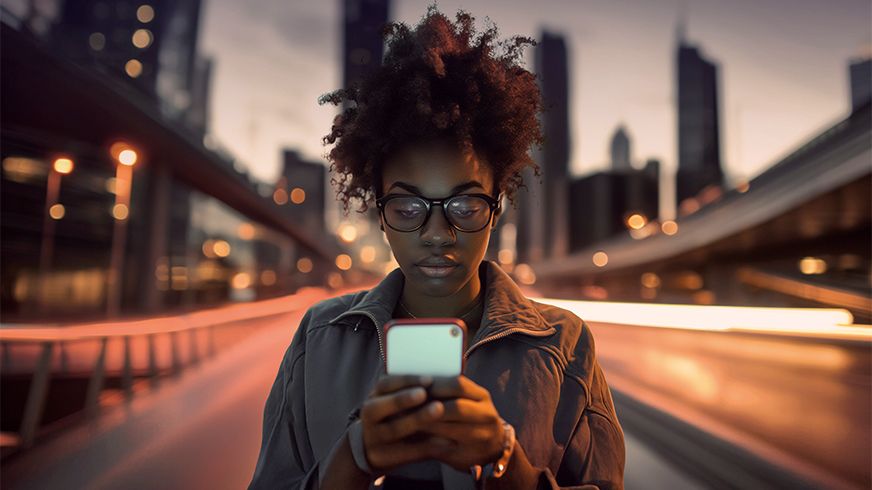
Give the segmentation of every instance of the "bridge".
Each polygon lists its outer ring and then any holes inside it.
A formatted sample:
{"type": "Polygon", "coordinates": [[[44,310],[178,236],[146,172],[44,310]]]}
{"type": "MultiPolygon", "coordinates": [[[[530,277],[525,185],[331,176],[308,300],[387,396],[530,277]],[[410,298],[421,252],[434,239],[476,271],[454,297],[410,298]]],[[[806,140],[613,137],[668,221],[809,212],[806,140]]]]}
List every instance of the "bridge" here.
{"type": "MultiPolygon", "coordinates": [[[[371,286],[381,275],[362,267],[342,268],[337,259],[345,251],[331,233],[302,226],[213,142],[161,111],[155,101],[104,74],[61,58],[5,15],[0,25],[2,156],[2,320],[0,328],[0,481],[4,488],[239,488],[247,485],[257,456],[263,405],[282,356],[306,308],[327,297],[371,286]],[[121,141],[139,157],[123,215],[118,213],[120,157],[111,148],[121,141]],[[59,155],[76,167],[71,176],[55,169],[59,155]]],[[[531,297],[569,309],[586,320],[594,331],[598,356],[612,388],[627,443],[626,488],[868,488],[872,483],[872,333],[870,308],[872,111],[868,105],[804,142],[762,174],[734,190],[705,192],[669,227],[657,221],[565,257],[531,265],[536,278],[525,290],[531,297]]]]}

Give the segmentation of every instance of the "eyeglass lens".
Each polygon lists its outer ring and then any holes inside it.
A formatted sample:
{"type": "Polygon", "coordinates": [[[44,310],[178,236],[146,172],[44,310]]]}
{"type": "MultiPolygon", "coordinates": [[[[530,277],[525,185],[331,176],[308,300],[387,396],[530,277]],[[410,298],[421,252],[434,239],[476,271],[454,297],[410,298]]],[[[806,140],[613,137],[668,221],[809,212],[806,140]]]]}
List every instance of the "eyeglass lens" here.
{"type": "MultiPolygon", "coordinates": [[[[450,223],[462,231],[476,231],[483,228],[487,223],[490,217],[490,207],[487,201],[479,197],[473,196],[457,196],[445,203],[445,213],[450,223]]],[[[427,216],[427,205],[424,200],[414,196],[392,198],[385,204],[384,215],[389,226],[400,231],[409,231],[419,228],[424,222],[427,216]]]]}

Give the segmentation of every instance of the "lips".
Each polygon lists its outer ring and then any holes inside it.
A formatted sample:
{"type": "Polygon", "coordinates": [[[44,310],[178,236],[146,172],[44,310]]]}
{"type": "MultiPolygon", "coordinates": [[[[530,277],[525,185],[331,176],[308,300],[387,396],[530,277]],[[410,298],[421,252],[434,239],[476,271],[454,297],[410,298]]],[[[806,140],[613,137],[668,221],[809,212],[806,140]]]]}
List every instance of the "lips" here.
{"type": "Polygon", "coordinates": [[[421,272],[428,277],[437,278],[445,277],[451,274],[459,265],[456,261],[446,257],[436,257],[423,260],[416,264],[421,272]]]}

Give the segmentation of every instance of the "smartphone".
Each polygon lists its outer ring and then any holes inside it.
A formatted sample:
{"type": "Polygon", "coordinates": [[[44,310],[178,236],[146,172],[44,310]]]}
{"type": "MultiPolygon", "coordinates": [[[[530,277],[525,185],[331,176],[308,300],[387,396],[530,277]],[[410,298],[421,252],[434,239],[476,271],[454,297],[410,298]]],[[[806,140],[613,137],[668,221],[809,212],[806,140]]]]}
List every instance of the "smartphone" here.
{"type": "Polygon", "coordinates": [[[443,376],[458,376],[463,372],[464,364],[463,353],[467,332],[467,328],[463,320],[455,318],[419,318],[415,319],[394,319],[385,324],[386,374],[401,374],[443,376]]]}

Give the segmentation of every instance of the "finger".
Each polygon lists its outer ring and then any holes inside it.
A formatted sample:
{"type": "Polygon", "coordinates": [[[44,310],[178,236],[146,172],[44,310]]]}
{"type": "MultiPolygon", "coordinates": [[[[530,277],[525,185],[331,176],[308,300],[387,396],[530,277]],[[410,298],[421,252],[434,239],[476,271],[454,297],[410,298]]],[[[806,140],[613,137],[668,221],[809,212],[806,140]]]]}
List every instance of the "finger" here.
{"type": "Polygon", "coordinates": [[[374,431],[379,440],[383,443],[399,440],[421,431],[426,427],[439,419],[444,412],[444,408],[441,402],[436,401],[429,403],[418,409],[408,414],[389,421],[385,421],[375,426],[374,431]]]}
{"type": "Polygon", "coordinates": [[[461,398],[465,398],[475,400],[484,400],[490,397],[489,392],[484,388],[478,385],[464,375],[452,377],[439,377],[434,379],[429,389],[431,397],[440,399],[461,398]]]}
{"type": "Polygon", "coordinates": [[[441,456],[446,452],[452,450],[454,446],[453,443],[449,443],[434,441],[429,438],[420,442],[409,443],[405,442],[398,442],[378,447],[373,453],[373,457],[370,463],[374,469],[381,471],[388,471],[398,466],[429,459],[435,459],[441,456]]]}
{"type": "Polygon", "coordinates": [[[394,392],[407,387],[418,386],[428,387],[432,382],[432,377],[428,376],[406,375],[388,375],[379,379],[374,388],[373,394],[380,395],[394,392]]]}
{"type": "Polygon", "coordinates": [[[361,410],[361,418],[365,424],[375,424],[390,416],[402,411],[424,403],[427,397],[426,390],[421,387],[405,388],[397,392],[379,396],[371,397],[365,401],[361,410]]]}
{"type": "Polygon", "coordinates": [[[440,419],[441,421],[450,422],[477,423],[492,423],[496,421],[499,416],[491,410],[487,410],[488,407],[479,402],[465,398],[457,398],[444,401],[444,413],[440,419]]]}
{"type": "Polygon", "coordinates": [[[470,444],[478,444],[488,442],[497,435],[491,426],[483,424],[467,424],[463,423],[438,421],[427,425],[426,432],[432,436],[443,438],[454,441],[460,445],[466,446],[470,444]]]}

